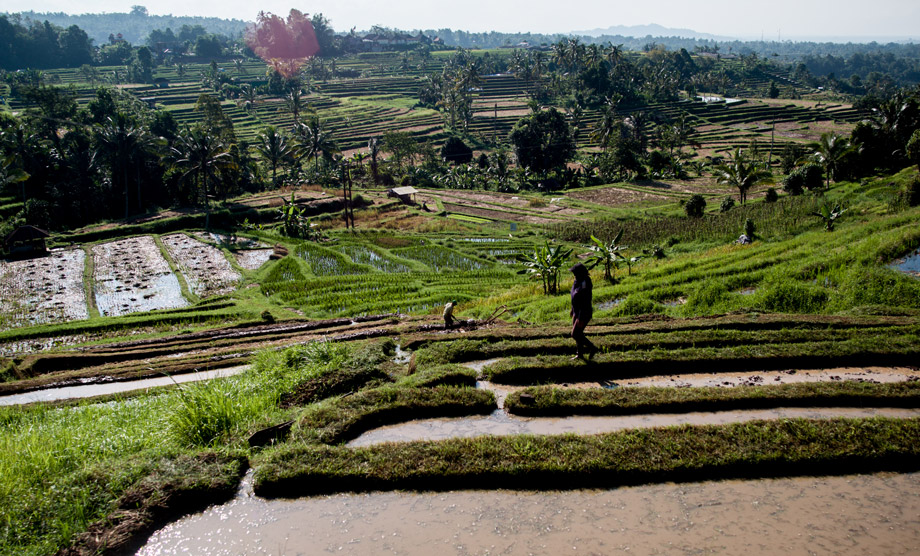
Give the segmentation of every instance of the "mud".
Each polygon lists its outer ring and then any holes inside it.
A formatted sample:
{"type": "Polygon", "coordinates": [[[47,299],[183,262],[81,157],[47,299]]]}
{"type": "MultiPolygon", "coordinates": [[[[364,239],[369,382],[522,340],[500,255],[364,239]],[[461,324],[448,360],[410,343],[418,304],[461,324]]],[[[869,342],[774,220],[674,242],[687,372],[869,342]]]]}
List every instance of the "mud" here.
{"type": "Polygon", "coordinates": [[[85,255],[82,249],[55,250],[45,257],[16,261],[0,261],[0,330],[38,324],[84,320],[89,318],[83,282],[85,255]]]}
{"type": "Polygon", "coordinates": [[[851,381],[881,383],[888,383],[915,380],[920,380],[920,371],[910,367],[840,367],[827,369],[741,372],[712,374],[708,373],[699,373],[651,376],[620,381],[613,379],[619,386],[707,387],[728,387],[749,385],[784,384],[830,381],[851,381]]]}
{"type": "Polygon", "coordinates": [[[193,554],[204,556],[303,554],[493,555],[504,554],[843,554],[882,555],[918,554],[920,544],[920,474],[885,474],[651,485],[616,489],[555,492],[470,491],[439,493],[393,493],[347,494],[300,499],[267,501],[253,496],[247,479],[235,500],[169,525],[154,534],[137,556],[193,554]]]}
{"type": "Polygon", "coordinates": [[[187,306],[188,302],[182,295],[178,280],[163,257],[151,236],[141,236],[98,245],[93,248],[95,267],[95,289],[97,306],[102,316],[118,316],[138,312],[187,306]]]}
{"type": "Polygon", "coordinates": [[[273,249],[254,249],[236,252],[234,255],[239,265],[246,270],[257,270],[268,261],[273,253],[273,249]]]}
{"type": "Polygon", "coordinates": [[[777,408],[765,410],[746,410],[715,412],[696,412],[677,414],[649,414],[609,417],[579,416],[554,418],[550,417],[531,418],[511,416],[500,409],[487,416],[419,420],[370,430],[347,444],[353,447],[367,446],[387,442],[405,442],[421,440],[441,440],[453,438],[471,438],[488,435],[503,436],[522,434],[546,435],[575,434],[581,435],[607,433],[630,429],[662,427],[684,425],[720,425],[761,420],[773,420],[795,418],[819,419],[881,417],[904,418],[920,418],[920,409],[878,408],[777,408]]]}
{"type": "Polygon", "coordinates": [[[204,298],[232,292],[241,277],[238,271],[234,270],[222,252],[213,246],[192,238],[181,233],[161,237],[162,241],[184,276],[191,291],[200,297],[204,298]]]}

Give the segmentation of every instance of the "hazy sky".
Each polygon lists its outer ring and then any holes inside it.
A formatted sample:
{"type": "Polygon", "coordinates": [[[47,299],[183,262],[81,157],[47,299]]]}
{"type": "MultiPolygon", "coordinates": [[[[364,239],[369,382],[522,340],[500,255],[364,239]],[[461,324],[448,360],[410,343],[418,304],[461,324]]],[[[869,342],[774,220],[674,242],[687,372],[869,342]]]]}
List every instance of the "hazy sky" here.
{"type": "Polygon", "coordinates": [[[321,0],[295,5],[288,0],[264,0],[257,2],[246,0],[83,0],[78,3],[71,0],[3,0],[2,11],[27,11],[76,13],[127,12],[133,4],[145,5],[151,14],[196,15],[253,20],[260,9],[284,15],[293,7],[308,13],[324,13],[338,32],[355,27],[362,31],[376,24],[404,29],[452,28],[456,30],[561,33],[620,25],[642,25],[654,23],[673,28],[685,28],[716,35],[773,39],[809,36],[884,36],[920,38],[920,0],[796,0],[750,1],[628,0],[511,1],[507,0],[321,0]]]}

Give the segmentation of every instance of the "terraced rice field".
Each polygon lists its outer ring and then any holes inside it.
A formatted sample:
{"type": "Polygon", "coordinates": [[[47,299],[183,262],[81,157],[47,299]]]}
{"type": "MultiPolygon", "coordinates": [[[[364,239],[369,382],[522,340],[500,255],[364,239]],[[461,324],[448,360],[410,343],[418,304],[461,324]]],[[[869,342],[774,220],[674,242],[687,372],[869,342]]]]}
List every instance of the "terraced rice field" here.
{"type": "Polygon", "coordinates": [[[187,281],[190,291],[203,298],[232,292],[241,276],[230,264],[221,251],[212,246],[181,233],[161,237],[162,241],[187,281]]]}
{"type": "Polygon", "coordinates": [[[79,249],[53,251],[47,257],[17,261],[0,261],[0,329],[39,324],[88,319],[88,312],[83,284],[85,253],[79,249]]]}
{"type": "Polygon", "coordinates": [[[95,265],[94,275],[96,304],[102,316],[117,316],[137,312],[182,307],[190,304],[182,295],[179,282],[151,236],[141,236],[97,245],[92,248],[95,265]]]}

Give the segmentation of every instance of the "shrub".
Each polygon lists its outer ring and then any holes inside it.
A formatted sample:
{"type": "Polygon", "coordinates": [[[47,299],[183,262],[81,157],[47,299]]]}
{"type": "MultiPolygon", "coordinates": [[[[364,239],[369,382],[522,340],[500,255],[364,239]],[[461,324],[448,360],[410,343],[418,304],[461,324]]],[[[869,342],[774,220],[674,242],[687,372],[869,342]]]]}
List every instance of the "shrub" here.
{"type": "Polygon", "coordinates": [[[730,211],[735,205],[735,200],[730,196],[726,196],[722,201],[720,205],[720,212],[724,213],[730,211]]]}
{"type": "Polygon", "coordinates": [[[789,313],[816,313],[822,311],[828,300],[826,291],[822,288],[809,286],[799,283],[790,281],[783,277],[776,277],[775,281],[767,282],[771,284],[763,289],[761,297],[761,303],[764,310],[789,313]]]}
{"type": "Polygon", "coordinates": [[[448,162],[456,164],[465,164],[470,162],[473,157],[472,149],[465,144],[461,139],[451,136],[446,141],[441,150],[441,156],[448,162]]]}
{"type": "Polygon", "coordinates": [[[775,203],[778,199],[778,195],[775,189],[771,187],[767,189],[765,196],[765,202],[770,203],[775,203]]]}
{"type": "Polygon", "coordinates": [[[755,237],[756,227],[754,221],[750,218],[745,219],[743,228],[744,228],[743,232],[748,238],[752,239],[755,237]]]}
{"type": "Polygon", "coordinates": [[[804,189],[812,190],[819,189],[823,186],[823,170],[820,165],[810,163],[793,170],[784,180],[784,190],[791,195],[800,195],[804,189]]]}
{"type": "Polygon", "coordinates": [[[643,296],[634,294],[627,297],[626,300],[615,307],[613,314],[619,316],[632,316],[653,313],[659,313],[663,312],[663,306],[643,296]]]}
{"type": "Polygon", "coordinates": [[[702,217],[706,206],[705,198],[699,194],[694,194],[684,205],[684,210],[688,217],[696,217],[694,218],[702,217]]]}

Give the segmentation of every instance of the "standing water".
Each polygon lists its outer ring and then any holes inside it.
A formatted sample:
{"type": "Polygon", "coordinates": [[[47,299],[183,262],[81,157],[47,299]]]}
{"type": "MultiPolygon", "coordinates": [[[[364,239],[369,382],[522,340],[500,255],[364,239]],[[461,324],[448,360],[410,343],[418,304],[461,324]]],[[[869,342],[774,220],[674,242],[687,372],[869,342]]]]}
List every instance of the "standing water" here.
{"type": "Polygon", "coordinates": [[[254,496],[246,484],[236,499],[165,527],[153,535],[138,556],[194,554],[199,556],[349,554],[456,555],[479,554],[758,554],[917,554],[920,549],[920,496],[920,473],[911,473],[650,485],[607,490],[551,491],[546,492],[468,491],[437,493],[389,493],[345,494],[289,500],[265,500],[254,496]]]}

